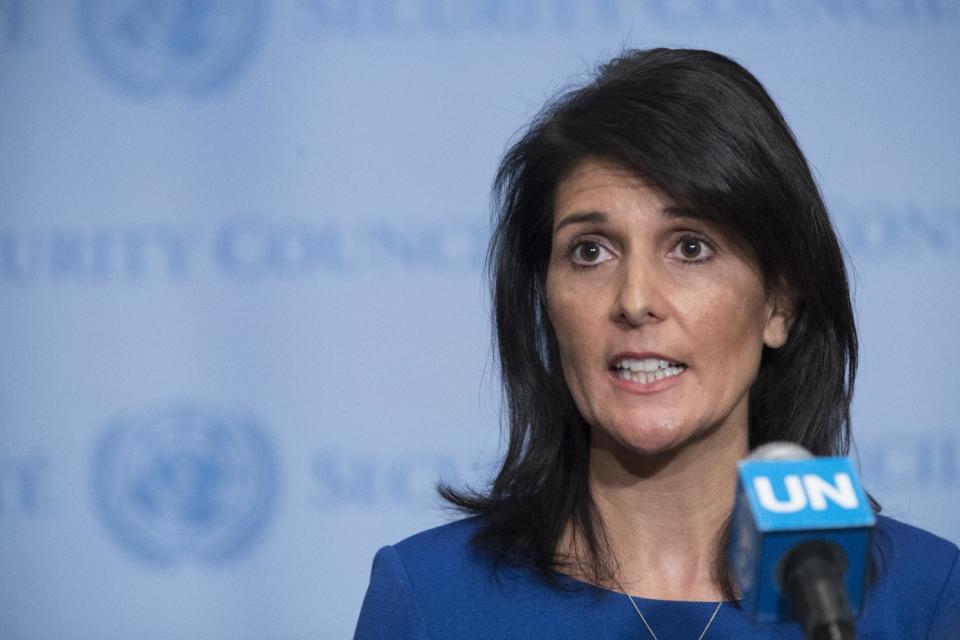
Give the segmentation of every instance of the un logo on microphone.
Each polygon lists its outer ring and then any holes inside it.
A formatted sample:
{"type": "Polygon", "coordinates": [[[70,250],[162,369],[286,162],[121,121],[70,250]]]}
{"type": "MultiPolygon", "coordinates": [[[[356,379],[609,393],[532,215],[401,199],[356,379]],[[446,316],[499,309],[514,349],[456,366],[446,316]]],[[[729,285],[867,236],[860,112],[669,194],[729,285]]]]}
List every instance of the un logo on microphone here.
{"type": "Polygon", "coordinates": [[[115,541],[138,559],[158,564],[172,564],[180,561],[214,563],[232,560],[248,550],[264,530],[275,506],[278,482],[277,459],[262,427],[252,419],[185,405],[118,419],[105,430],[93,452],[92,485],[97,514],[115,541]]]}
{"type": "Polygon", "coordinates": [[[79,28],[83,41],[96,64],[110,78],[131,93],[154,94],[172,90],[184,90],[195,93],[217,89],[227,84],[248,61],[261,38],[265,13],[263,0],[81,0],[79,7],[79,28]]]}

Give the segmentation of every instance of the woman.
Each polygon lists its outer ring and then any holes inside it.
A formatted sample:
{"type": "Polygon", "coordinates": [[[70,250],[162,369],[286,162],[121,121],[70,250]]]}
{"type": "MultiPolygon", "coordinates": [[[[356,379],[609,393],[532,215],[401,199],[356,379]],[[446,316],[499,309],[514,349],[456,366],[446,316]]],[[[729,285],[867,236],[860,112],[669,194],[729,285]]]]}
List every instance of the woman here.
{"type": "MultiPolygon", "coordinates": [[[[754,626],[739,608],[723,552],[734,495],[736,462],[758,444],[775,440],[797,441],[816,455],[845,455],[858,343],[841,250],[809,167],[777,108],[758,81],[732,60],[711,52],[659,49],[629,52],[601,67],[594,81],[549,105],[505,156],[496,179],[500,215],[491,247],[495,319],[511,436],[499,475],[483,495],[442,489],[448,501],[475,516],[410,538],[378,552],[355,638],[801,638],[797,624],[754,626]]],[[[859,624],[861,638],[960,638],[960,571],[957,546],[910,527],[880,517],[875,552],[875,574],[859,624]]]]}

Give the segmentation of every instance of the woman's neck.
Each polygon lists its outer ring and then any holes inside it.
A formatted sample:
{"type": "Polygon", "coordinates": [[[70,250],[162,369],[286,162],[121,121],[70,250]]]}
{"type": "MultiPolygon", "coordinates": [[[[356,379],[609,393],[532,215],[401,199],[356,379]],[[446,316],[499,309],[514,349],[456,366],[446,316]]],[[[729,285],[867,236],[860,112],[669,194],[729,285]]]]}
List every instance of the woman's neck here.
{"type": "Polygon", "coordinates": [[[650,598],[676,600],[717,600],[723,597],[716,581],[717,555],[721,537],[732,510],[736,478],[736,464],[747,452],[746,428],[739,430],[720,429],[696,441],[686,442],[682,448],[656,455],[638,455],[608,441],[600,434],[595,434],[590,457],[589,484],[617,570],[616,578],[631,594],[650,598]]]}

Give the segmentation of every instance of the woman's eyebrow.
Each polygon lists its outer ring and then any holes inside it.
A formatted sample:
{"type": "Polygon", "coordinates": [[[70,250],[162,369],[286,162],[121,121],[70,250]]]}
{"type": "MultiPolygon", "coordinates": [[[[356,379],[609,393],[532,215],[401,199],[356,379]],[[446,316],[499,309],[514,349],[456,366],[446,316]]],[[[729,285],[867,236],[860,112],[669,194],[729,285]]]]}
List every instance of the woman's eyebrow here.
{"type": "Polygon", "coordinates": [[[608,216],[606,213],[595,211],[578,213],[564,217],[557,225],[554,230],[554,234],[565,226],[580,223],[604,223],[608,221],[608,216]]]}
{"type": "MultiPolygon", "coordinates": [[[[606,223],[610,219],[606,213],[598,211],[591,211],[589,212],[577,213],[564,217],[557,225],[554,230],[555,233],[567,225],[582,223],[606,223]]],[[[677,218],[694,217],[689,210],[681,207],[671,206],[661,208],[659,212],[663,215],[670,218],[677,218]]]]}
{"type": "Polygon", "coordinates": [[[666,216],[672,218],[696,217],[692,215],[691,211],[685,208],[676,206],[666,206],[660,212],[666,216]]]}

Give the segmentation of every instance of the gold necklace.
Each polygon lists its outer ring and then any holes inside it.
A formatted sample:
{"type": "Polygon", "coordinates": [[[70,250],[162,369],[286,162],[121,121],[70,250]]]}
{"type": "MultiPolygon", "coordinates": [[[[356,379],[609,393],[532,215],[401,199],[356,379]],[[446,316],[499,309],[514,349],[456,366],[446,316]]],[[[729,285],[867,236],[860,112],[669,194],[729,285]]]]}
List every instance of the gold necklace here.
{"type": "MultiPolygon", "coordinates": [[[[634,609],[642,621],[653,640],[659,640],[648,622],[633,598],[616,577],[613,577],[617,585],[628,598],[634,609]]],[[[703,630],[697,640],[703,640],[708,630],[712,624],[722,605],[723,601],[719,601],[703,630]]]]}

